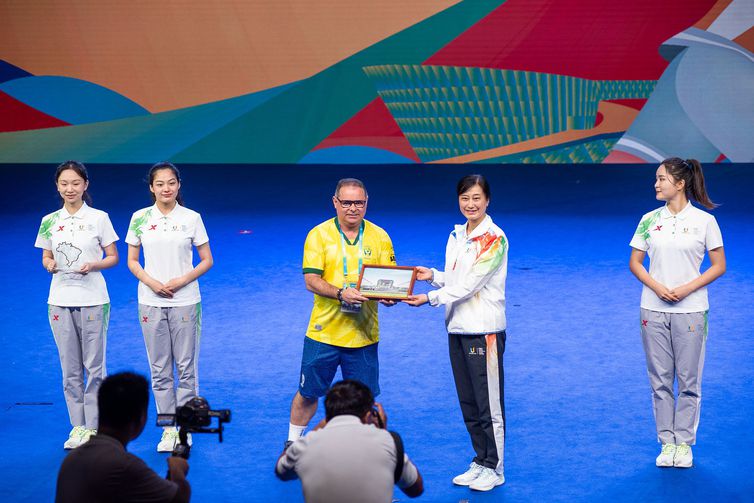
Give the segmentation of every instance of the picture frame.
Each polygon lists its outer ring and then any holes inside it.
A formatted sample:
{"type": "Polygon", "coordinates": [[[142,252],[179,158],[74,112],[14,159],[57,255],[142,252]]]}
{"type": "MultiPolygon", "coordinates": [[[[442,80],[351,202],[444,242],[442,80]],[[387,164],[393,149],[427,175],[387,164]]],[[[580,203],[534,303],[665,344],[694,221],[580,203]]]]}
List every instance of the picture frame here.
{"type": "Polygon", "coordinates": [[[417,272],[416,268],[409,266],[369,265],[363,265],[358,281],[357,288],[363,296],[371,299],[394,300],[405,300],[412,294],[417,272]]]}

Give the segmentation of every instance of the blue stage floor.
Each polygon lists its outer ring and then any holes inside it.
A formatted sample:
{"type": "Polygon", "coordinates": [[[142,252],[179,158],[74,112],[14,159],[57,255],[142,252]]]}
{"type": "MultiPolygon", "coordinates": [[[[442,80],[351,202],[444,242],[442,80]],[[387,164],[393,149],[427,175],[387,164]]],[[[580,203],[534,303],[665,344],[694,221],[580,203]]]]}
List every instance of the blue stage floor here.
{"type": "MultiPolygon", "coordinates": [[[[424,475],[426,493],[419,501],[754,501],[754,440],[750,434],[754,410],[754,225],[754,165],[710,165],[706,171],[709,194],[723,206],[714,211],[722,229],[729,271],[710,287],[710,330],[704,374],[703,401],[694,469],[657,469],[653,463],[658,449],[638,324],[640,285],[628,271],[629,242],[641,215],[654,208],[654,166],[461,166],[457,167],[185,166],[183,171],[186,205],[204,215],[216,266],[201,281],[204,317],[200,363],[201,391],[213,407],[234,411],[223,445],[213,436],[195,436],[189,476],[196,501],[302,501],[299,482],[280,483],[272,470],[287,434],[289,404],[297,386],[302,342],[313,298],[304,288],[301,272],[302,245],[308,229],[333,214],[329,196],[341,176],[359,176],[371,191],[367,218],[390,232],[400,264],[442,267],[447,233],[460,221],[454,189],[458,177],[474,170],[489,176],[493,193],[489,212],[508,235],[510,246],[507,292],[508,334],[505,357],[506,418],[505,485],[485,495],[451,485],[451,477],[466,468],[473,455],[457,402],[449,365],[442,309],[401,305],[381,310],[381,401],[389,414],[389,427],[402,433],[407,451],[424,475]]],[[[1,345],[5,369],[0,375],[0,501],[52,501],[58,467],[65,455],[62,445],[70,428],[63,397],[58,356],[45,314],[49,277],[41,266],[41,252],[32,247],[41,216],[57,208],[52,166],[0,166],[6,197],[0,208],[9,234],[0,279],[5,289],[1,345]]],[[[147,359],[136,313],[136,281],[127,270],[125,236],[131,212],[150,203],[144,177],[147,166],[92,166],[90,170],[94,206],[109,212],[119,236],[120,265],[105,273],[113,303],[106,359],[109,373],[129,368],[148,375],[147,359]]],[[[150,422],[142,436],[128,447],[160,473],[165,472],[165,456],[153,452],[160,435],[150,406],[150,422]]]]}

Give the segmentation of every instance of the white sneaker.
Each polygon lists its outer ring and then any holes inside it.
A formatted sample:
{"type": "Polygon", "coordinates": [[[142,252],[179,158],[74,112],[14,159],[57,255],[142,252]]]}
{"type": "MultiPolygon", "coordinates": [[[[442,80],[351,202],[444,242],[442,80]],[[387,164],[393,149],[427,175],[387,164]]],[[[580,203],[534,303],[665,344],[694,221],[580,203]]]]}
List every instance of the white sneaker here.
{"type": "Polygon", "coordinates": [[[89,441],[91,437],[97,434],[97,430],[95,429],[89,429],[85,428],[81,436],[81,443],[79,444],[83,444],[89,441]]]}
{"type": "Polygon", "coordinates": [[[478,477],[469,485],[470,489],[480,491],[488,491],[497,486],[502,485],[505,481],[503,474],[499,474],[493,469],[484,467],[478,477]]]}
{"type": "Polygon", "coordinates": [[[161,439],[157,446],[157,452],[172,452],[176,446],[179,442],[179,435],[177,429],[170,427],[164,429],[161,439]]]}
{"type": "Polygon", "coordinates": [[[673,466],[681,468],[689,468],[693,466],[693,456],[691,448],[688,444],[684,443],[680,443],[677,447],[673,461],[673,466]]]}
{"type": "Polygon", "coordinates": [[[661,453],[657,456],[656,461],[656,467],[674,467],[674,457],[676,454],[677,446],[674,444],[667,443],[662,445],[661,453]]]}
{"type": "Polygon", "coordinates": [[[465,472],[453,478],[452,482],[456,485],[465,486],[469,486],[481,473],[484,467],[474,462],[469,465],[469,469],[465,472]]]}
{"type": "Polygon", "coordinates": [[[77,448],[83,443],[82,438],[86,429],[82,426],[74,426],[69,434],[69,438],[65,441],[64,445],[64,449],[68,450],[77,448]]]}

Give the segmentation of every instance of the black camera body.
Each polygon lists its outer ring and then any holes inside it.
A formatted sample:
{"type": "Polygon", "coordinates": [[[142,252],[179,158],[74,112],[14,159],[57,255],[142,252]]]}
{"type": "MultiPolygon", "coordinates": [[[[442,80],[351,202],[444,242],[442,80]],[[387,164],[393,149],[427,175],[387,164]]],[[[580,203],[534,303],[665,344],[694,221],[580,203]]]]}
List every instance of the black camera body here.
{"type": "MultiPolygon", "coordinates": [[[[213,433],[216,431],[203,431],[207,428],[211,426],[212,417],[216,417],[220,426],[224,423],[230,422],[232,412],[228,409],[211,410],[207,401],[202,397],[195,397],[182,406],[178,407],[175,414],[176,424],[181,430],[185,429],[189,432],[203,433],[213,433]]],[[[218,433],[222,433],[221,427],[218,433]]],[[[220,440],[222,443],[222,436],[220,440]]]]}
{"type": "Polygon", "coordinates": [[[205,398],[196,396],[183,405],[177,408],[175,414],[158,414],[157,426],[177,426],[179,430],[179,444],[173,452],[172,456],[178,456],[189,459],[190,449],[187,437],[188,433],[217,433],[221,443],[223,439],[223,424],[231,421],[231,411],[227,409],[212,410],[205,398]],[[217,418],[217,427],[212,427],[212,418],[217,418]]]}

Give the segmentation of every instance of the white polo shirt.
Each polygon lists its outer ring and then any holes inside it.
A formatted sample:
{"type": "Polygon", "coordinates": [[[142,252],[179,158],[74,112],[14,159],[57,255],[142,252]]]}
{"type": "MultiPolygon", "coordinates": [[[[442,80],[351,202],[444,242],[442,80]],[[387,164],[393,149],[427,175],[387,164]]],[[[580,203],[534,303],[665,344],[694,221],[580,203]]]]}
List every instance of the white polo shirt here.
{"type": "MultiPolygon", "coordinates": [[[[144,269],[153,278],[163,283],[183,275],[193,269],[193,246],[197,247],[209,241],[203,222],[199,213],[177,204],[169,214],[163,215],[155,205],[136,211],[132,216],[126,239],[127,244],[142,247],[144,252],[144,269]]],[[[164,298],[157,295],[145,283],[139,282],[138,291],[138,302],[149,306],[166,307],[193,305],[201,301],[198,281],[194,280],[176,292],[173,298],[164,298]]]]}
{"type": "Polygon", "coordinates": [[[51,251],[59,272],[52,275],[48,303],[55,306],[72,307],[93,306],[109,303],[109,296],[104,278],[100,270],[83,275],[76,272],[86,263],[102,260],[104,248],[119,239],[106,212],[89,207],[85,202],[82,206],[73,216],[64,208],[49,214],[43,218],[36,238],[35,247],[51,251]]]}
{"type": "MultiPolygon", "coordinates": [[[[706,250],[713,250],[723,246],[721,232],[714,216],[689,204],[675,216],[665,206],[643,215],[629,246],[648,253],[650,260],[649,274],[654,279],[670,289],[683,285],[700,276],[700,268],[706,250]]],[[[671,313],[685,313],[706,311],[709,307],[707,291],[706,287],[700,288],[679,302],[675,303],[666,302],[658,297],[646,284],[642,290],[641,307],[650,310],[671,313]]]]}

